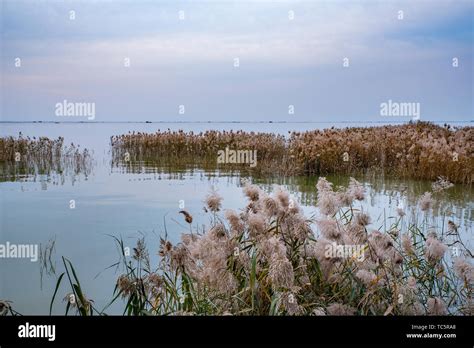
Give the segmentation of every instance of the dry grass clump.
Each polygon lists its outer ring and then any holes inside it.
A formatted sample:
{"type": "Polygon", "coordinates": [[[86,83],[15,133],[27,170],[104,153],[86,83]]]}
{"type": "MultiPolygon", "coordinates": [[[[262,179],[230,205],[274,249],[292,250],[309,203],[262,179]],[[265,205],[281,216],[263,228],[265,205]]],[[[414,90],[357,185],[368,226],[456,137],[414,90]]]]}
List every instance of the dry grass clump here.
{"type": "Polygon", "coordinates": [[[474,127],[454,128],[437,126],[426,122],[419,123],[391,126],[316,130],[304,132],[292,132],[288,138],[276,134],[258,133],[239,131],[208,131],[196,134],[192,132],[176,131],[159,131],[153,134],[133,133],[112,137],[113,160],[115,164],[123,163],[126,153],[130,156],[130,161],[149,162],[156,164],[182,166],[191,165],[217,169],[217,152],[226,148],[237,150],[257,150],[258,165],[253,169],[246,165],[224,164],[219,169],[230,170],[237,169],[265,175],[323,175],[335,173],[348,174],[366,172],[385,173],[400,177],[434,180],[440,177],[455,183],[472,183],[474,179],[474,127]]]}
{"type": "Polygon", "coordinates": [[[0,138],[0,175],[2,178],[9,177],[21,177],[29,175],[48,175],[52,173],[65,174],[70,173],[76,175],[80,173],[89,175],[92,169],[92,154],[86,149],[81,151],[79,146],[72,144],[68,145],[64,145],[64,138],[60,137],[54,140],[44,137],[35,138],[25,137],[21,135],[17,138],[9,136],[0,138]]]}
{"type": "Polygon", "coordinates": [[[299,133],[292,133],[290,140],[291,154],[295,157],[296,167],[302,169],[306,173],[322,174],[333,173],[350,173],[358,170],[379,169],[397,176],[433,180],[441,176],[452,182],[465,183],[472,183],[474,179],[474,127],[468,127],[452,129],[448,127],[442,127],[423,122],[398,126],[390,126],[363,128],[330,129],[299,133]],[[347,161],[343,161],[343,155],[346,151],[348,155],[347,161]]]}
{"type": "Polygon", "coordinates": [[[248,164],[239,164],[227,163],[222,165],[221,169],[232,170],[236,169],[264,173],[270,173],[274,171],[281,173],[291,173],[288,155],[286,149],[286,141],[283,136],[271,134],[239,131],[221,131],[210,130],[198,133],[191,132],[187,133],[181,130],[177,131],[158,131],[153,134],[135,132],[124,135],[111,137],[113,165],[128,164],[128,161],[132,162],[148,163],[164,165],[171,165],[175,167],[193,167],[198,166],[206,168],[215,169],[217,164],[217,154],[220,149],[257,151],[258,165],[254,168],[250,168],[248,164]]]}
{"type": "MultiPolygon", "coordinates": [[[[213,193],[206,199],[212,224],[204,233],[184,233],[176,246],[167,240],[161,240],[159,251],[161,259],[158,269],[152,270],[142,239],[135,250],[135,266],[124,259],[125,273],[120,276],[116,288],[116,296],[122,296],[127,303],[125,312],[131,314],[214,315],[406,315],[473,314],[474,265],[462,254],[471,255],[460,239],[449,237],[446,231],[436,230],[429,226],[408,223],[402,213],[393,223],[387,221],[387,231],[370,229],[371,217],[357,209],[357,201],[365,199],[364,187],[353,178],[346,189],[335,191],[327,180],[320,178],[317,185],[319,218],[308,219],[286,191],[278,190],[270,195],[253,185],[246,185],[243,192],[248,198],[248,205],[241,211],[225,210],[220,217],[222,198],[213,193]],[[448,247],[460,247],[460,257],[451,260],[448,254],[448,247]]],[[[426,197],[419,202],[428,210],[426,197]]]]}

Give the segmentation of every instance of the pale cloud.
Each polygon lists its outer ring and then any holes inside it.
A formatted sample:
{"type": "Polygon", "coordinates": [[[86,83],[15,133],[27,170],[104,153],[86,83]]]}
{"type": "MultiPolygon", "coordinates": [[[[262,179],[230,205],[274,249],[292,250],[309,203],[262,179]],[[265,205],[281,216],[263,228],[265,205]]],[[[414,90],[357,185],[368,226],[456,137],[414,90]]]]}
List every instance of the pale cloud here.
{"type": "MultiPolygon", "coordinates": [[[[368,96],[383,92],[382,85],[395,94],[410,90],[418,90],[421,73],[432,90],[432,100],[439,100],[444,91],[442,86],[431,87],[444,60],[448,68],[451,55],[461,57],[467,72],[472,71],[472,43],[434,35],[428,38],[424,33],[466,12],[473,12],[472,1],[250,1],[241,2],[201,1],[178,4],[170,1],[154,2],[112,2],[96,7],[93,2],[73,3],[79,18],[74,24],[63,19],[71,4],[45,1],[43,5],[23,10],[13,2],[9,2],[9,9],[15,9],[18,18],[24,11],[35,25],[41,23],[40,29],[28,29],[28,22],[21,26],[8,20],[3,36],[2,70],[4,77],[3,85],[12,91],[4,94],[14,98],[30,91],[49,99],[47,104],[60,97],[111,98],[107,95],[125,95],[131,100],[142,98],[148,100],[158,94],[168,101],[179,104],[184,95],[197,104],[199,99],[219,98],[232,104],[236,95],[258,104],[263,100],[291,99],[302,101],[312,98],[312,90],[333,94],[323,97],[338,106],[342,91],[347,90],[347,82],[340,73],[343,58],[348,57],[358,77],[350,82],[358,86],[358,93],[368,96]],[[15,56],[21,56],[24,64],[20,73],[11,66],[15,56]],[[241,59],[238,74],[232,65],[235,57],[241,59]],[[185,10],[186,20],[178,21],[179,9],[185,10]],[[377,78],[369,84],[364,79],[364,73],[377,78]],[[129,69],[122,66],[126,56],[132,61],[129,69]],[[290,22],[287,14],[292,9],[296,18],[290,22]],[[401,21],[396,18],[401,9],[405,18],[401,21]]],[[[464,90],[469,87],[469,78],[452,75],[446,71],[442,73],[464,90]]],[[[473,109],[463,100],[463,115],[473,109]]],[[[454,101],[461,96],[448,93],[446,98],[454,101]]],[[[13,111],[23,105],[11,103],[8,109],[13,111]]],[[[361,105],[359,113],[366,112],[367,107],[361,105]]],[[[418,98],[429,99],[426,93],[418,98]]]]}
{"type": "MultiPolygon", "coordinates": [[[[392,33],[420,27],[459,13],[473,5],[463,1],[417,2],[391,2],[370,4],[362,2],[277,2],[278,14],[273,8],[274,2],[250,2],[254,6],[235,5],[225,9],[221,3],[211,19],[220,23],[226,31],[221,31],[218,24],[214,31],[209,28],[209,17],[205,15],[212,12],[213,1],[207,9],[207,3],[194,5],[193,9],[196,13],[191,12],[191,24],[182,23],[173,30],[154,35],[152,26],[148,32],[128,36],[126,30],[123,36],[119,30],[116,37],[101,37],[101,31],[97,31],[97,38],[91,40],[87,39],[67,40],[55,37],[51,38],[45,37],[40,41],[28,39],[14,40],[11,47],[6,47],[9,52],[25,50],[31,58],[48,57],[56,66],[73,64],[78,60],[84,68],[102,67],[116,64],[125,57],[132,57],[136,67],[146,68],[181,64],[194,64],[226,62],[238,57],[248,62],[295,66],[310,66],[333,63],[346,56],[357,58],[374,56],[380,49],[404,52],[411,57],[414,52],[429,51],[433,47],[418,47],[410,43],[410,37],[388,38],[392,33]],[[290,22],[286,16],[286,8],[295,8],[295,19],[290,22]],[[404,11],[405,20],[399,21],[396,17],[399,10],[404,11]],[[227,19],[236,25],[225,28],[227,19]],[[200,30],[200,20],[205,23],[200,30]]],[[[120,27],[120,21],[116,22],[113,16],[109,15],[103,20],[110,25],[120,27]]],[[[177,14],[169,10],[168,16],[164,15],[162,10],[156,19],[173,17],[177,14]]]]}

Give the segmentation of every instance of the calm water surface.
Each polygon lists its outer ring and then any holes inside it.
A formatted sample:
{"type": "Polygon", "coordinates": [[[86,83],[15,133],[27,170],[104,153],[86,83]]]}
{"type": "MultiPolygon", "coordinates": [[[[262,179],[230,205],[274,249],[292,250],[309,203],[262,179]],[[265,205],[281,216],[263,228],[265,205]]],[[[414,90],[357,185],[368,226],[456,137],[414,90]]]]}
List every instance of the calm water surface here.
{"type": "MultiPolygon", "coordinates": [[[[55,263],[61,273],[60,256],[67,256],[75,266],[85,293],[94,300],[97,308],[103,308],[111,298],[117,274],[114,269],[104,270],[118,260],[117,250],[111,235],[122,237],[128,247],[133,247],[138,237],[146,236],[152,258],[156,263],[159,237],[167,233],[171,241],[178,241],[180,234],[190,230],[178,213],[180,201],[184,201],[185,207],[194,217],[193,227],[201,227],[210,221],[202,209],[205,196],[213,187],[224,197],[223,208],[239,209],[244,206],[245,199],[241,190],[241,178],[236,174],[231,175],[193,170],[182,171],[138,170],[134,173],[111,165],[109,142],[111,136],[135,131],[148,132],[171,129],[199,132],[207,129],[261,131],[285,134],[292,130],[301,131],[332,126],[328,124],[221,124],[215,123],[171,124],[0,124],[0,135],[47,136],[51,138],[64,137],[66,143],[72,142],[93,151],[95,164],[90,176],[79,175],[62,178],[57,175],[29,177],[16,181],[6,178],[0,179],[0,243],[31,244],[45,244],[54,237],[56,241],[55,263]],[[70,209],[70,200],[75,200],[76,209],[70,209]]],[[[56,277],[44,275],[41,288],[40,265],[26,260],[0,259],[0,299],[13,301],[13,308],[23,314],[47,314],[56,277]]],[[[389,179],[378,176],[357,178],[367,187],[367,199],[359,206],[373,216],[372,228],[380,228],[389,217],[394,216],[396,208],[401,202],[409,212],[416,203],[416,198],[431,187],[431,182],[389,179]]],[[[450,219],[460,226],[459,230],[471,249],[473,245],[472,228],[474,207],[472,187],[457,185],[447,191],[426,222],[431,225],[440,227],[450,219]]],[[[294,177],[277,179],[250,178],[268,192],[276,185],[284,185],[302,205],[308,217],[318,213],[314,207],[316,177],[294,177]]],[[[348,177],[329,177],[337,185],[347,185],[348,177]]],[[[65,304],[58,300],[53,313],[64,313],[65,304]]],[[[109,309],[107,313],[119,313],[121,307],[119,303],[109,309]]],[[[60,299],[66,294],[67,288],[59,290],[60,299]]]]}

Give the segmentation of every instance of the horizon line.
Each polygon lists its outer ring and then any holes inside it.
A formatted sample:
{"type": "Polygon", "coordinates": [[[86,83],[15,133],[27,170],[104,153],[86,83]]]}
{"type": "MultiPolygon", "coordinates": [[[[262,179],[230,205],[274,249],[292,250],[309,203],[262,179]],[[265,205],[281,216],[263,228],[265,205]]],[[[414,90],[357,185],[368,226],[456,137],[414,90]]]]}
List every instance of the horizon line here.
{"type": "Polygon", "coordinates": [[[12,121],[8,120],[4,121],[0,121],[0,125],[6,123],[13,124],[17,123],[28,124],[44,123],[49,124],[95,124],[93,123],[102,124],[122,124],[126,123],[133,124],[161,124],[168,123],[172,124],[201,123],[228,123],[249,124],[266,123],[264,124],[273,123],[283,124],[304,123],[333,123],[337,124],[344,123],[355,123],[353,124],[362,123],[408,123],[414,121],[441,123],[473,123],[474,120],[414,120],[411,119],[407,120],[393,120],[381,121],[383,120],[376,121],[370,120],[372,121],[210,121],[212,120],[204,121],[128,121],[55,121],[45,120],[23,121],[12,121]]]}

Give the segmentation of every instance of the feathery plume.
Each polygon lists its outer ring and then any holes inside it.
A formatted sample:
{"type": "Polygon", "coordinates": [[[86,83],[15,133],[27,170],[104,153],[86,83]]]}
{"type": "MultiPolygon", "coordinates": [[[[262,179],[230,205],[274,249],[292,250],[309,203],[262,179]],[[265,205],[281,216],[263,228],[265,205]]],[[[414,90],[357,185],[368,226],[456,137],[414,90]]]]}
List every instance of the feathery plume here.
{"type": "Polygon", "coordinates": [[[459,278],[463,279],[465,282],[469,283],[469,284],[474,282],[474,266],[470,264],[464,259],[463,259],[459,257],[454,260],[454,269],[459,278]]]}
{"type": "Polygon", "coordinates": [[[377,276],[372,272],[363,269],[356,271],[356,277],[362,281],[366,286],[369,286],[374,285],[375,281],[377,278],[377,276]]]}
{"type": "Polygon", "coordinates": [[[318,179],[317,187],[317,191],[318,189],[317,196],[318,200],[317,205],[322,215],[331,215],[335,214],[338,209],[337,198],[335,194],[332,189],[332,184],[323,177],[318,179]]]}
{"type": "Polygon", "coordinates": [[[210,211],[215,213],[216,212],[220,211],[221,207],[222,198],[217,192],[213,191],[206,197],[206,204],[210,211]]]}
{"type": "Polygon", "coordinates": [[[446,315],[447,313],[447,307],[445,303],[441,298],[437,297],[432,297],[428,299],[427,304],[427,312],[431,315],[446,315]]]}
{"type": "Polygon", "coordinates": [[[355,314],[356,310],[353,308],[347,305],[338,303],[332,303],[327,307],[327,311],[328,315],[337,316],[351,316],[355,314]]]}
{"type": "Polygon", "coordinates": [[[336,220],[332,219],[323,219],[317,221],[317,224],[321,232],[321,233],[326,239],[337,240],[341,237],[341,231],[340,231],[336,220]]]}
{"type": "Polygon", "coordinates": [[[426,211],[430,209],[431,208],[433,203],[432,196],[430,192],[425,192],[421,198],[419,202],[420,206],[420,208],[422,211],[426,211]]]}
{"type": "Polygon", "coordinates": [[[293,287],[294,279],[294,271],[292,265],[286,257],[282,257],[278,255],[273,255],[275,256],[271,257],[269,271],[268,275],[274,289],[279,289],[283,288],[286,289],[290,289],[293,287]]]}
{"type": "Polygon", "coordinates": [[[349,182],[348,191],[353,198],[360,201],[364,200],[365,196],[365,190],[363,185],[355,179],[351,177],[349,182]]]}
{"type": "Polygon", "coordinates": [[[405,234],[402,235],[401,242],[402,246],[404,250],[407,254],[414,254],[413,244],[409,235],[405,233],[405,234]]]}
{"type": "Polygon", "coordinates": [[[261,194],[261,191],[259,187],[255,185],[250,185],[248,184],[244,186],[244,193],[250,200],[254,202],[258,201],[261,194]]]}
{"type": "Polygon", "coordinates": [[[190,224],[192,223],[193,219],[193,218],[190,213],[184,210],[180,210],[182,211],[179,211],[179,213],[184,215],[185,219],[186,222],[190,224]]]}
{"type": "Polygon", "coordinates": [[[448,247],[433,236],[429,236],[426,241],[426,243],[425,256],[427,260],[433,263],[437,262],[442,259],[448,247]]]}

